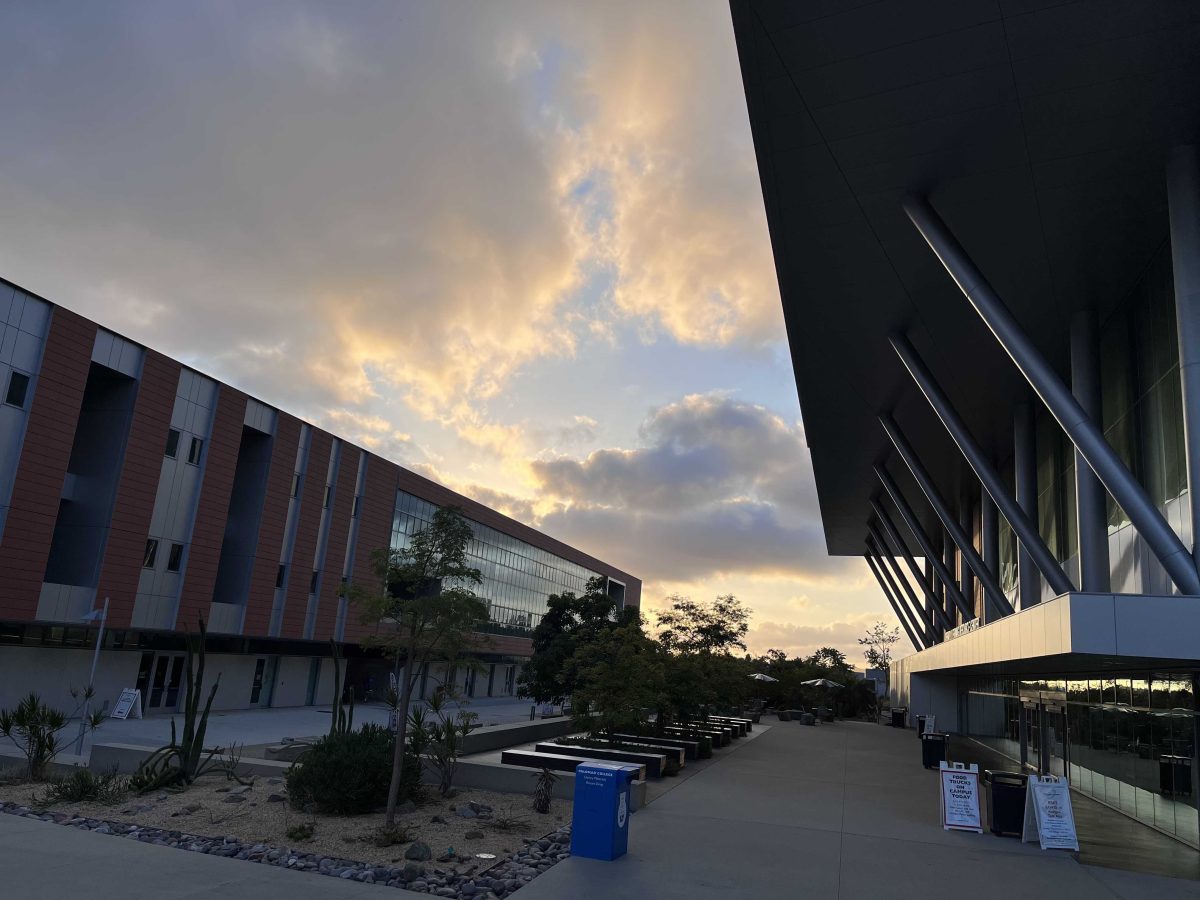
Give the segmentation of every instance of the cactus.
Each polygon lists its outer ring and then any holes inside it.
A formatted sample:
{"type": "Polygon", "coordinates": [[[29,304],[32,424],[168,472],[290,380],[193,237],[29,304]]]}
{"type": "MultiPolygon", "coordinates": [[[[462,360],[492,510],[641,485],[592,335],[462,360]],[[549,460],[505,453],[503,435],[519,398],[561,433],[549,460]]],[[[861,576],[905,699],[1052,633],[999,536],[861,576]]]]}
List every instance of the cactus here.
{"type": "Polygon", "coordinates": [[[334,668],[334,697],[332,709],[332,720],[329,735],[345,734],[351,731],[353,726],[354,696],[351,690],[348,709],[343,707],[343,693],[341,681],[341,658],[339,645],[335,641],[330,640],[334,668]]]}

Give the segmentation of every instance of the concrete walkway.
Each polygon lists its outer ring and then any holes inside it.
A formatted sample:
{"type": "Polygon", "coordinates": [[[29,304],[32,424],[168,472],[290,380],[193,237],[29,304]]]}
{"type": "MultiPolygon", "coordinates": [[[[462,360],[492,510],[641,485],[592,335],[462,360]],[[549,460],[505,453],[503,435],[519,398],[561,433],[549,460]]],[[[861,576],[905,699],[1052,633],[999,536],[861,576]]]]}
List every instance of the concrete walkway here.
{"type": "Polygon", "coordinates": [[[142,843],[126,838],[102,835],[12,815],[0,814],[0,869],[3,875],[0,897],[28,900],[61,900],[74,897],[119,898],[123,900],[189,900],[196,898],[223,898],[227,900],[267,900],[274,897],[301,900],[377,900],[418,896],[377,886],[142,843]]]}
{"type": "Polygon", "coordinates": [[[1069,854],[1045,851],[1010,838],[942,831],[939,821],[937,775],[920,767],[918,744],[912,733],[864,723],[841,722],[814,728],[781,722],[723,752],[718,762],[658,798],[631,818],[630,854],[610,863],[571,857],[513,895],[519,900],[653,897],[657,900],[743,897],[866,900],[885,898],[1000,900],[1025,898],[1109,900],[1113,898],[1200,898],[1200,883],[1080,865],[1069,854]]]}

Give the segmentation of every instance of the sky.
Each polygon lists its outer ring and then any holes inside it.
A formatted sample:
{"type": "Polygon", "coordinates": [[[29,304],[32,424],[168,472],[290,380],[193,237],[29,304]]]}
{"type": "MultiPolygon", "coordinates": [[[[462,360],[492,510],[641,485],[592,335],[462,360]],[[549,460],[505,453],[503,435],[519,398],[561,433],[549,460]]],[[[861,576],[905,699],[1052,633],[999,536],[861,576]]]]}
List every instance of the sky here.
{"type": "Polygon", "coordinates": [[[643,579],[643,607],[650,613],[675,592],[701,601],[732,592],[753,610],[749,648],[803,654],[831,644],[862,665],[855,639],[891,614],[862,561],[827,557],[787,344],[728,7],[722,0],[674,3],[368,2],[42,3],[0,5],[0,118],[0,275],[562,539],[643,579]]]}

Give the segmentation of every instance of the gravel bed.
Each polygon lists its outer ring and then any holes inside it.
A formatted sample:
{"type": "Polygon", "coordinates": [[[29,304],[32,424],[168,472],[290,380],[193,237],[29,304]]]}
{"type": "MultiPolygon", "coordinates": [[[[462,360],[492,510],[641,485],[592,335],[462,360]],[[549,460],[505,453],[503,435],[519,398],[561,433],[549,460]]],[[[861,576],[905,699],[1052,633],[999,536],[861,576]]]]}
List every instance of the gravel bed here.
{"type": "Polygon", "coordinates": [[[415,842],[406,853],[408,860],[402,866],[382,865],[308,852],[297,848],[277,847],[262,843],[249,843],[231,835],[220,837],[203,836],[181,831],[89,817],[61,811],[39,811],[27,805],[0,800],[0,812],[77,828],[99,834],[119,836],[156,845],[238,859],[367,883],[382,884],[441,897],[486,900],[505,897],[569,855],[570,825],[564,825],[542,838],[528,842],[510,856],[497,862],[478,860],[466,870],[454,871],[413,859],[410,854],[429,853],[428,846],[415,842]]]}

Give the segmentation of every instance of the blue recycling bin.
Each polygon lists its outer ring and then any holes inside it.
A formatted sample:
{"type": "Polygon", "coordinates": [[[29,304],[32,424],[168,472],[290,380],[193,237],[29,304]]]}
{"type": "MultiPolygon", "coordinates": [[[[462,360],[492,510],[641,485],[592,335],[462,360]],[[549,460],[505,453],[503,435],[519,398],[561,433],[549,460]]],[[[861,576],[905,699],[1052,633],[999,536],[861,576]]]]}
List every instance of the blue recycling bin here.
{"type": "Polygon", "coordinates": [[[578,765],[575,770],[575,787],[570,855],[603,860],[612,860],[626,854],[628,845],[628,822],[631,811],[631,785],[640,767],[617,763],[589,762],[578,765]]]}

